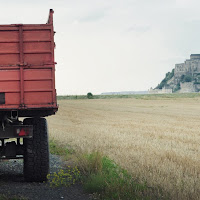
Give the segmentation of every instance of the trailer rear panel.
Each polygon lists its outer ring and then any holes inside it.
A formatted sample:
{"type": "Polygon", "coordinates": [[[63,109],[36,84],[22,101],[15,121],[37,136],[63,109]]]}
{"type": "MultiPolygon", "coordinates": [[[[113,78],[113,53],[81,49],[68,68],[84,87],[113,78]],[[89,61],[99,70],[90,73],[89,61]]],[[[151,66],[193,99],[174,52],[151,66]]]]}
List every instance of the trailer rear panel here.
{"type": "Polygon", "coordinates": [[[0,111],[18,110],[20,116],[32,116],[37,114],[44,116],[54,114],[57,110],[55,83],[55,72],[54,49],[55,46],[54,41],[53,16],[53,10],[50,10],[49,18],[47,24],[25,24],[0,25],[0,111]]]}

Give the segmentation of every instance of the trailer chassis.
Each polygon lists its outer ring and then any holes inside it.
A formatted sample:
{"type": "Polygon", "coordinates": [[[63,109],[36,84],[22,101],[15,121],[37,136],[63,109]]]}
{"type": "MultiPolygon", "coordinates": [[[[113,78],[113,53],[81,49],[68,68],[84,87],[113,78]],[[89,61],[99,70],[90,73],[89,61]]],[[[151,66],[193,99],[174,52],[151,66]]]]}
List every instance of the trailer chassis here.
{"type": "Polygon", "coordinates": [[[34,118],[26,118],[22,121],[20,121],[18,116],[16,112],[12,111],[10,113],[8,112],[5,114],[0,113],[0,123],[1,121],[0,128],[0,159],[24,159],[24,177],[26,181],[30,181],[39,182],[45,181],[49,172],[49,153],[48,136],[47,123],[45,118],[36,117],[34,118]]]}

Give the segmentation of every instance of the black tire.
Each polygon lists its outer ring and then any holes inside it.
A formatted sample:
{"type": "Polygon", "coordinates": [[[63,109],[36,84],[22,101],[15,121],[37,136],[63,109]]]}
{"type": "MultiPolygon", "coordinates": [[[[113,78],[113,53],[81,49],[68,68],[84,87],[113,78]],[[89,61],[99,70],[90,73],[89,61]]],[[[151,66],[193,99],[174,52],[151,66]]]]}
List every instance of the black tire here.
{"type": "Polygon", "coordinates": [[[25,118],[23,122],[24,125],[33,125],[33,137],[31,138],[24,138],[24,177],[26,181],[33,182],[42,182],[47,180],[47,175],[49,172],[49,152],[48,135],[47,122],[45,118],[25,118]]]}

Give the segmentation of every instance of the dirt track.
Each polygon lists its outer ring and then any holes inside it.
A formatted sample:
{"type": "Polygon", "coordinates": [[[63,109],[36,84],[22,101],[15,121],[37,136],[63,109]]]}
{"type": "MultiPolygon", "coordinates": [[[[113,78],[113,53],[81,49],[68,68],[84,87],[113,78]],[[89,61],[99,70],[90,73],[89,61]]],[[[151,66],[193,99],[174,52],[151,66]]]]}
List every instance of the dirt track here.
{"type": "MultiPolygon", "coordinates": [[[[24,181],[23,174],[23,161],[21,160],[11,160],[9,161],[1,161],[0,164],[0,194],[5,194],[5,195],[10,197],[15,196],[21,197],[28,200],[45,200],[52,199],[59,200],[57,199],[78,200],[88,200],[90,199],[88,194],[84,194],[83,189],[82,191],[82,186],[78,184],[71,187],[65,188],[67,187],[52,188],[46,183],[28,183],[24,181]]],[[[51,154],[50,159],[50,173],[55,172],[59,170],[61,168],[63,163],[59,157],[51,154]]]]}

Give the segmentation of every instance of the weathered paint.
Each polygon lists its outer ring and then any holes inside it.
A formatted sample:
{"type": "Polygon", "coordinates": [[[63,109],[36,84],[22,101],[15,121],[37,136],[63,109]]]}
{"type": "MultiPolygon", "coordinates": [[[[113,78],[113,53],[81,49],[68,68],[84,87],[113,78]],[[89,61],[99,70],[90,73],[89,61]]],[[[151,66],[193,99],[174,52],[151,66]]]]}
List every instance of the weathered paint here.
{"type": "Polygon", "coordinates": [[[55,45],[54,42],[53,15],[53,10],[50,10],[49,17],[47,24],[22,24],[0,25],[0,93],[5,93],[5,103],[0,105],[0,110],[15,109],[21,110],[26,109],[36,109],[45,108],[57,110],[55,83],[55,71],[54,50],[55,45]]]}

